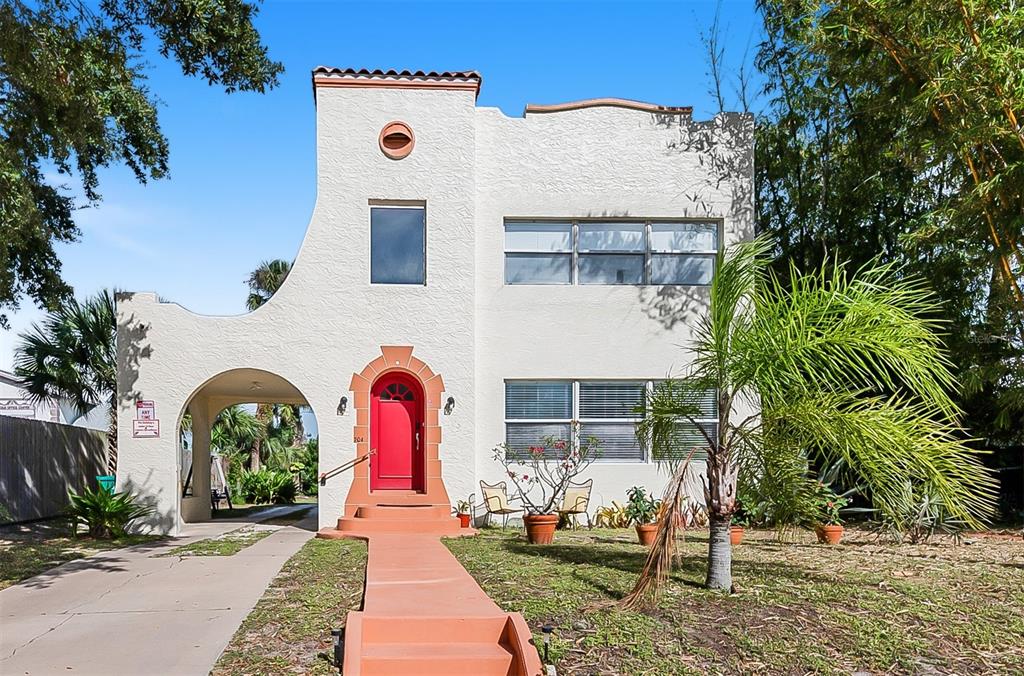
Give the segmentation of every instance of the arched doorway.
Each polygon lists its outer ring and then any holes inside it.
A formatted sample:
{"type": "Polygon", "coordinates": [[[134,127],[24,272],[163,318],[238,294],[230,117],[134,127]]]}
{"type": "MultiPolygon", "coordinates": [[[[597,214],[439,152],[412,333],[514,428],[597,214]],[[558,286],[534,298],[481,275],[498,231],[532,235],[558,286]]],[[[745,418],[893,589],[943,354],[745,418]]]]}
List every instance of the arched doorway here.
{"type": "Polygon", "coordinates": [[[251,469],[254,465],[266,471],[292,475],[296,496],[300,501],[314,498],[316,487],[315,477],[318,471],[318,430],[316,416],[302,392],[287,379],[269,371],[252,368],[237,368],[213,375],[192,393],[180,412],[178,420],[178,494],[180,520],[186,523],[211,519],[213,509],[227,509],[229,492],[233,506],[246,502],[248,498],[238,488],[238,472],[244,467],[251,469]]]}
{"type": "MultiPolygon", "coordinates": [[[[441,375],[433,371],[425,362],[413,355],[413,346],[381,346],[381,355],[372,360],[359,373],[353,373],[349,388],[353,395],[355,414],[353,430],[357,462],[352,469],[352,482],[345,499],[345,516],[355,516],[360,507],[378,505],[416,505],[449,506],[450,502],[442,477],[440,450],[442,431],[439,418],[445,386],[441,375]],[[380,487],[371,477],[371,468],[376,452],[364,461],[379,442],[376,434],[380,434],[381,406],[390,406],[391,399],[381,399],[380,393],[387,392],[387,398],[399,395],[401,387],[388,391],[388,386],[401,384],[411,392],[417,418],[403,406],[406,412],[384,410],[385,417],[394,413],[399,421],[397,437],[404,440],[408,449],[411,435],[412,447],[407,456],[410,468],[420,472],[410,471],[403,488],[380,487]],[[419,439],[415,439],[416,419],[419,423],[419,439]],[[370,412],[376,402],[376,414],[370,412]]],[[[385,450],[385,464],[377,466],[387,470],[389,446],[385,450]]],[[[406,391],[402,396],[404,401],[410,394],[406,391]]]]}
{"type": "Polygon", "coordinates": [[[424,491],[424,442],[424,395],[418,380],[403,372],[391,372],[380,376],[371,387],[370,426],[370,446],[373,451],[370,461],[370,491],[387,490],[424,491]]]}

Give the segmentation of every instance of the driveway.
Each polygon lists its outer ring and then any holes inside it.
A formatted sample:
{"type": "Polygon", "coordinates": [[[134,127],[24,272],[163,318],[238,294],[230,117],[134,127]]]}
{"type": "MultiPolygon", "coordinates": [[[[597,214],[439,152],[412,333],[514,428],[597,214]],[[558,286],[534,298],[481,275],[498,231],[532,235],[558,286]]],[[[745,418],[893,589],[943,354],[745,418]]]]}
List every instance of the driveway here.
{"type": "Polygon", "coordinates": [[[193,541],[222,534],[245,525],[239,522],[212,522],[190,525],[182,536],[157,543],[106,552],[60,566],[0,592],[0,674],[208,674],[242,620],[246,617],[282,566],[315,532],[316,509],[299,523],[280,527],[271,535],[232,556],[159,557],[171,549],[193,541]]]}

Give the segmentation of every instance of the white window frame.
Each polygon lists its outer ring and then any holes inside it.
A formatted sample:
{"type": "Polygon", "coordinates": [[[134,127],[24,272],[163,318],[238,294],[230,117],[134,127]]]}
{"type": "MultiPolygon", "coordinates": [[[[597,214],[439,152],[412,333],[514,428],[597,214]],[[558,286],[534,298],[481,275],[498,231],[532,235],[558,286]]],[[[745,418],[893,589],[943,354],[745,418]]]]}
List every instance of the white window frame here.
{"type": "Polygon", "coordinates": [[[508,217],[503,220],[503,235],[506,225],[521,223],[570,223],[571,252],[558,252],[508,248],[503,245],[503,256],[505,264],[502,269],[503,285],[510,286],[676,286],[707,288],[709,284],[655,284],[651,282],[651,261],[654,256],[708,258],[712,259],[712,277],[718,272],[714,268],[716,257],[723,245],[724,229],[724,219],[701,218],[606,218],[508,217]],[[508,254],[532,254],[570,254],[571,264],[570,282],[556,284],[531,282],[509,283],[506,276],[508,254]],[[581,284],[579,280],[579,258],[581,254],[597,256],[608,255],[623,255],[644,256],[643,279],[639,284],[611,284],[591,283],[581,284]],[[643,223],[643,251],[597,250],[581,251],[579,245],[579,227],[581,223],[613,224],[618,223],[643,223]],[[680,223],[711,224],[716,226],[715,239],[718,247],[714,249],[696,249],[685,251],[653,251],[652,246],[652,226],[656,224],[676,224],[680,223]]]}
{"type": "Polygon", "coordinates": [[[427,286],[428,270],[427,252],[428,244],[427,207],[426,201],[410,200],[369,200],[367,214],[367,259],[367,281],[371,286],[380,287],[403,287],[412,288],[423,287],[427,286]],[[374,209],[420,209],[423,213],[423,282],[403,283],[396,283],[374,282],[372,276],[373,233],[372,220],[374,209]]]}
{"type": "MultiPolygon", "coordinates": [[[[649,396],[657,384],[663,381],[641,378],[507,378],[502,381],[503,389],[503,412],[506,442],[508,438],[508,424],[570,424],[570,434],[573,433],[571,422],[578,422],[581,426],[588,423],[627,424],[635,425],[643,416],[628,418],[581,418],[580,397],[581,383],[611,384],[643,384],[645,396],[649,396]],[[504,401],[506,384],[512,382],[566,382],[571,383],[571,410],[569,419],[545,418],[509,418],[504,413],[506,409],[504,401]]],[[[610,459],[596,458],[597,463],[609,465],[648,465],[655,462],[647,451],[641,447],[642,459],[636,460],[610,459]]],[[[718,425],[718,416],[697,418],[693,420],[700,425],[718,425]]],[[[703,457],[695,459],[703,462],[703,457]]]]}

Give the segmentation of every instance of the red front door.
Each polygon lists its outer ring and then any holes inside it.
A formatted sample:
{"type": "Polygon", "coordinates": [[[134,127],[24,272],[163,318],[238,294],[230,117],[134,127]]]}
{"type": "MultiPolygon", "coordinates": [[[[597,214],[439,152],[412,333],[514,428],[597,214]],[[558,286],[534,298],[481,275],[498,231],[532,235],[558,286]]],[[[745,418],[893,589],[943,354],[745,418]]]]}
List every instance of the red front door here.
{"type": "Polygon", "coordinates": [[[375,455],[370,459],[371,473],[370,490],[423,490],[423,461],[422,444],[423,398],[421,389],[414,379],[403,374],[386,374],[376,381],[371,391],[370,432],[370,448],[375,450],[375,455]]]}

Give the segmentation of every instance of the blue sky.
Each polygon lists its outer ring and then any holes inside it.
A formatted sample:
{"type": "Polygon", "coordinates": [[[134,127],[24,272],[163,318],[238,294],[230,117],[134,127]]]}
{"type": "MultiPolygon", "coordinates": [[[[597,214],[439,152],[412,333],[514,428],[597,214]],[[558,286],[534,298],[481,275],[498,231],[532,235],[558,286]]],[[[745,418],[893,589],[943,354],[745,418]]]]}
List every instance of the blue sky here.
{"type": "MultiPolygon", "coordinates": [[[[279,87],[266,94],[228,94],[199,80],[184,77],[176,65],[152,53],[149,86],[161,98],[160,121],[170,145],[170,178],[140,186],[124,168],[112,168],[102,173],[102,204],[79,212],[82,240],[59,248],[65,276],[80,297],[104,287],[156,292],[201,314],[238,314],[244,310],[246,276],[262,259],[295,257],[315,200],[314,107],[309,72],[316,66],[449,70],[476,69],[484,77],[478,105],[501,108],[508,116],[520,116],[526,103],[549,103],[608,96],[636,99],[667,105],[692,105],[699,119],[714,113],[699,30],[712,22],[717,2],[526,2],[398,3],[306,2],[271,0],[265,3],[256,22],[272,57],[286,66],[279,87]]],[[[753,0],[726,0],[720,4],[727,64],[735,66],[759,38],[753,0]]],[[[20,311],[11,315],[12,331],[0,330],[0,369],[10,370],[16,335],[42,316],[26,302],[20,311]]]]}

